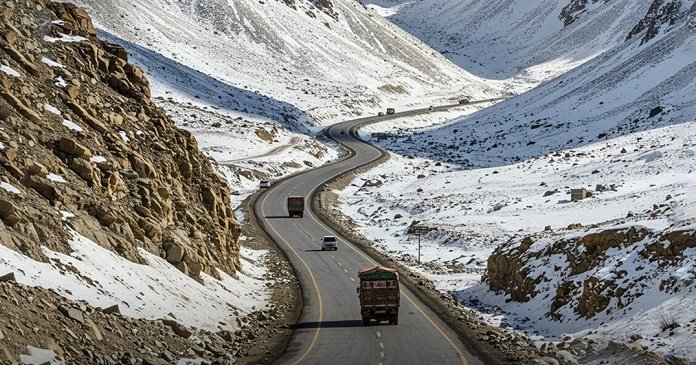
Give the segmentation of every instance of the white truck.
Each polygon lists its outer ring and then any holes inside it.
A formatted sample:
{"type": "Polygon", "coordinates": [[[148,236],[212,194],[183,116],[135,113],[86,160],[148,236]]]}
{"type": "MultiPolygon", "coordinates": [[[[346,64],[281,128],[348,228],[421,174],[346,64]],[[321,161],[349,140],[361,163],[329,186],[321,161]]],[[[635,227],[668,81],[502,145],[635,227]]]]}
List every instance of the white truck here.
{"type": "Polygon", "coordinates": [[[338,249],[337,244],[337,238],[334,236],[324,236],[321,241],[321,249],[322,251],[329,250],[334,250],[334,251],[338,249]]]}

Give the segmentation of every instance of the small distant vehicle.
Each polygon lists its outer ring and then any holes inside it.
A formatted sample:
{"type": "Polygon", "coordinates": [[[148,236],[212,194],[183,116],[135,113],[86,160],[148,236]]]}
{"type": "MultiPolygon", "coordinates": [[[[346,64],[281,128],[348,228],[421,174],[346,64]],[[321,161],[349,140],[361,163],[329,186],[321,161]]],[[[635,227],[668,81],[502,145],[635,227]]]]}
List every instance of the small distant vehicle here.
{"type": "Polygon", "coordinates": [[[345,134],[345,131],[341,131],[340,134],[343,134],[341,135],[345,134]]]}
{"type": "Polygon", "coordinates": [[[385,113],[380,111],[377,115],[380,116],[384,116],[385,114],[385,113]]]}
{"type": "Polygon", "coordinates": [[[460,101],[459,99],[459,104],[463,105],[471,103],[470,102],[470,100],[468,99],[461,99],[460,101]]]}
{"type": "Polygon", "coordinates": [[[429,106],[428,110],[429,109],[431,112],[433,110],[433,106],[429,106]]]}
{"type": "Polygon", "coordinates": [[[386,113],[388,115],[396,114],[395,113],[395,108],[387,108],[386,113]]]}
{"type": "Polygon", "coordinates": [[[270,188],[271,184],[270,181],[266,180],[261,180],[259,183],[259,188],[270,188]]]}
{"type": "Polygon", "coordinates": [[[321,241],[321,249],[322,251],[329,250],[334,250],[334,251],[338,249],[337,244],[337,238],[334,236],[324,236],[321,241]]]}
{"type": "Polygon", "coordinates": [[[287,207],[289,216],[292,217],[297,216],[301,218],[303,217],[304,210],[305,204],[305,198],[302,196],[288,196],[287,201],[287,207]]]}
{"type": "Polygon", "coordinates": [[[375,267],[367,268],[360,270],[358,274],[359,280],[359,284],[357,291],[360,302],[363,325],[369,325],[371,320],[382,321],[386,320],[391,324],[398,325],[398,313],[400,302],[399,277],[397,270],[380,266],[375,267]]]}

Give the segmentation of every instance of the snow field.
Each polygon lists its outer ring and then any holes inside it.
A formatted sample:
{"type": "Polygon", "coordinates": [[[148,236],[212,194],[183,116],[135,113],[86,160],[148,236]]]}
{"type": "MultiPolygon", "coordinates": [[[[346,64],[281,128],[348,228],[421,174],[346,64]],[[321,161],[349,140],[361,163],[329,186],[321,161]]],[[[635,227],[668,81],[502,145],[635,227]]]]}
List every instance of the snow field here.
{"type": "MultiPolygon", "coordinates": [[[[592,227],[596,230],[613,229],[637,225],[658,232],[667,230],[692,229],[696,221],[696,195],[691,193],[696,187],[696,121],[673,125],[596,142],[577,148],[559,151],[507,165],[463,169],[458,165],[445,162],[450,152],[433,153],[430,159],[411,155],[418,137],[451,122],[447,115],[411,118],[371,125],[359,132],[368,141],[372,132],[385,132],[402,136],[378,142],[391,152],[392,158],[376,169],[363,174],[348,187],[338,193],[342,211],[355,221],[364,235],[372,239],[376,247],[434,281],[441,290],[453,293],[463,301],[483,311],[494,324],[513,325],[548,341],[559,340],[565,335],[586,336],[600,342],[610,339],[627,340],[630,335],[642,333],[647,340],[640,342],[654,350],[685,356],[694,343],[696,312],[671,310],[682,307],[694,299],[693,286],[675,294],[658,293],[659,283],[673,273],[687,282],[693,276],[694,256],[689,256],[672,271],[661,271],[653,265],[642,263],[644,272],[659,272],[645,286],[656,292],[647,293],[629,310],[583,320],[570,311],[562,314],[563,321],[555,321],[545,317],[551,301],[542,294],[536,300],[522,304],[508,301],[506,296],[493,294],[480,281],[488,257],[496,247],[511,240],[550,229],[556,236],[548,242],[588,234],[584,227],[592,227]],[[645,318],[659,318],[663,314],[674,318],[685,327],[670,336],[660,333],[658,320],[646,321],[645,318]],[[422,265],[417,264],[417,237],[408,234],[408,227],[414,222],[438,229],[421,237],[422,265]],[[593,192],[593,198],[571,203],[569,189],[581,187],[593,192]],[[597,185],[604,185],[603,191],[596,191],[597,185]],[[581,229],[568,229],[579,224],[581,229]],[[644,333],[658,336],[649,338],[644,333]]],[[[640,251],[640,246],[611,253],[603,272],[622,262],[625,267],[637,267],[634,250],[640,251]]],[[[563,257],[560,262],[532,262],[527,265],[544,271],[557,266],[566,267],[563,257]]],[[[559,281],[552,281],[541,292],[554,293],[559,281]]],[[[639,281],[640,273],[629,271],[627,281],[639,281]]]]}

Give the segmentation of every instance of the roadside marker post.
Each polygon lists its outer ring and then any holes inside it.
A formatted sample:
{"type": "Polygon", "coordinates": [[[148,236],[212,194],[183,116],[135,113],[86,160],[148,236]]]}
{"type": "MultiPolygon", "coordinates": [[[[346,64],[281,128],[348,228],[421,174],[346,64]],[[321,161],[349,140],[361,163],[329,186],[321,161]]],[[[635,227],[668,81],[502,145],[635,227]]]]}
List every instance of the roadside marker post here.
{"type": "Polygon", "coordinates": [[[437,228],[435,228],[424,226],[412,226],[408,228],[408,233],[418,236],[418,261],[417,261],[420,266],[421,263],[421,236],[433,230],[437,230],[437,228]]]}

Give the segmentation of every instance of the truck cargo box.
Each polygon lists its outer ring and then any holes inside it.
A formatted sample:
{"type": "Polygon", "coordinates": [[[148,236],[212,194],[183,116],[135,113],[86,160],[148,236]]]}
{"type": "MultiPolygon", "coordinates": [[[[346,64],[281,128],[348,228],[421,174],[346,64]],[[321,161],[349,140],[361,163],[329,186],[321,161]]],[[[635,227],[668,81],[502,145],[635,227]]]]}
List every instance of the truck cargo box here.
{"type": "Polygon", "coordinates": [[[359,283],[358,292],[361,308],[361,313],[364,325],[368,325],[372,319],[378,321],[387,320],[391,324],[398,324],[398,312],[400,301],[399,276],[396,270],[379,266],[371,267],[358,271],[359,283]]]}
{"type": "Polygon", "coordinates": [[[302,196],[289,196],[287,199],[287,205],[288,213],[290,217],[296,216],[303,217],[304,210],[305,204],[305,198],[302,196]]]}

